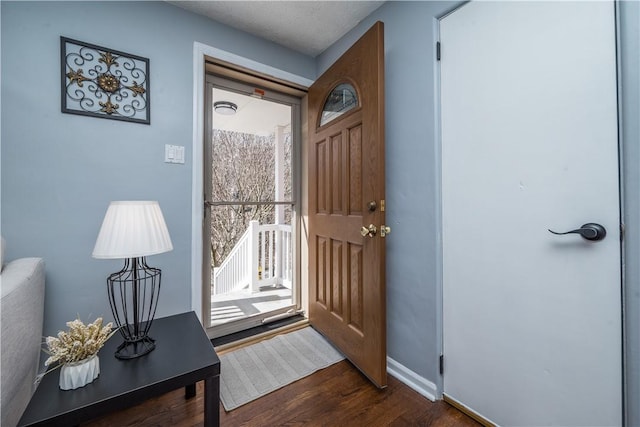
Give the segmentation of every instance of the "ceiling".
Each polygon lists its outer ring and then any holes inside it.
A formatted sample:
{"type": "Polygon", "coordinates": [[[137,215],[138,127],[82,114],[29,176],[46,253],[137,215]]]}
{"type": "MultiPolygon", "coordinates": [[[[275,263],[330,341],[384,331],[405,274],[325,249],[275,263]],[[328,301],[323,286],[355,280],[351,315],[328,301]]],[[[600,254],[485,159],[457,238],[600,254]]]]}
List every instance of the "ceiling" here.
{"type": "Polygon", "coordinates": [[[212,99],[214,102],[219,101],[225,101],[234,103],[237,107],[237,112],[232,115],[224,115],[213,112],[213,128],[221,130],[267,136],[275,132],[277,126],[289,126],[291,122],[291,107],[287,105],[277,103],[217,88],[213,88],[212,99]]]}
{"type": "Polygon", "coordinates": [[[168,1],[181,8],[208,17],[214,20],[313,57],[321,53],[353,28],[363,19],[385,2],[383,1],[324,1],[309,0],[305,1],[168,1]]]}

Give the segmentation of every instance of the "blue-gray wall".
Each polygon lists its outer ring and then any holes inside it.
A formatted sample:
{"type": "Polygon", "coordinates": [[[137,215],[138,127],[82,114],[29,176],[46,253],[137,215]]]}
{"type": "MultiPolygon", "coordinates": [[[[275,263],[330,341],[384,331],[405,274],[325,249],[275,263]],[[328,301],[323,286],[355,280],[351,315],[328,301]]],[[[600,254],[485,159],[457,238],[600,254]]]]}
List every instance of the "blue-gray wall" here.
{"type": "Polygon", "coordinates": [[[627,425],[636,427],[640,426],[640,62],[640,3],[636,1],[623,1],[619,4],[619,31],[620,35],[619,56],[621,118],[622,125],[620,134],[622,139],[623,161],[624,208],[623,212],[626,231],[624,246],[625,252],[625,265],[626,287],[625,291],[626,363],[627,379],[626,383],[627,401],[626,407],[627,425]]]}
{"type": "Polygon", "coordinates": [[[149,265],[163,268],[163,279],[158,314],[166,315],[189,310],[191,302],[191,209],[193,95],[193,42],[198,41],[312,79],[316,76],[314,59],[183,10],[163,2],[13,2],[1,1],[2,104],[1,121],[1,231],[7,242],[7,259],[29,256],[44,257],[46,264],[46,296],[44,333],[50,335],[65,327],[65,322],[79,314],[84,321],[97,316],[111,317],[106,294],[105,277],[121,267],[121,260],[94,260],[91,255],[102,219],[111,200],[144,199],[159,200],[173,241],[174,251],[148,258],[149,265]],[[60,35],[150,58],[151,125],[145,125],[66,114],[60,112],[60,35]],[[163,163],[165,144],[183,145],[187,149],[185,166],[163,163]]]}

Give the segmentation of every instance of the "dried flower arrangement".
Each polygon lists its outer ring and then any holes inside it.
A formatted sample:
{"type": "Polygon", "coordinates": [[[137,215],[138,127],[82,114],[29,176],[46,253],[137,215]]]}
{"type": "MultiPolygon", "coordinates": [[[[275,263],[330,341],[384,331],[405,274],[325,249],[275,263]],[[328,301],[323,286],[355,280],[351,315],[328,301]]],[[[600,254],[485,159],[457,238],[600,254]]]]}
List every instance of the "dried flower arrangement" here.
{"type": "Polygon", "coordinates": [[[79,319],[65,323],[69,327],[69,331],[60,331],[56,337],[46,337],[45,342],[48,348],[43,350],[51,356],[44,362],[46,367],[57,363],[57,366],[48,370],[43,374],[39,375],[35,382],[39,382],[45,374],[55,369],[68,363],[80,361],[92,356],[96,354],[104,344],[118,329],[113,329],[113,324],[110,322],[103,326],[103,320],[100,316],[92,323],[86,325],[79,319]]]}

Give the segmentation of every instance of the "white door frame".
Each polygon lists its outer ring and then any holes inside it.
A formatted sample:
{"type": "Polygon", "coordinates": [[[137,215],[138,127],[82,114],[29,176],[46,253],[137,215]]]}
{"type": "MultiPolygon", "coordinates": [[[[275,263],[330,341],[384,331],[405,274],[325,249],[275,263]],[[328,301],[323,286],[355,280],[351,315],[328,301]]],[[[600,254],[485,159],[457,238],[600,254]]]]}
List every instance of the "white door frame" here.
{"type": "Polygon", "coordinates": [[[204,181],[203,174],[203,169],[204,113],[205,85],[205,57],[215,58],[259,73],[271,76],[307,87],[311,85],[313,81],[301,76],[211,46],[198,42],[194,42],[193,59],[193,128],[192,151],[192,182],[191,259],[191,307],[202,323],[202,284],[203,242],[202,226],[204,217],[203,202],[204,181]]]}

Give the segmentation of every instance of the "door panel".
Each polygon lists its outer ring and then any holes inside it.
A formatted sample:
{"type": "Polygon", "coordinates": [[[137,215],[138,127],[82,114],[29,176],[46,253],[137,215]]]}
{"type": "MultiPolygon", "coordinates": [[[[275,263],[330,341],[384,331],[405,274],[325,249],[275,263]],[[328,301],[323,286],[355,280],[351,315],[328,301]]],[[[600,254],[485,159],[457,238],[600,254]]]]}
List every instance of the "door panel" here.
{"type": "Polygon", "coordinates": [[[377,23],[319,78],[309,90],[309,132],[310,138],[309,161],[309,286],[310,301],[309,317],[311,324],[330,340],[364,373],[377,385],[383,388],[386,384],[386,319],[384,238],[379,235],[362,237],[360,229],[371,224],[380,227],[384,222],[384,212],[379,209],[370,210],[365,207],[372,200],[379,206],[384,197],[384,149],[383,24],[377,23]],[[320,127],[321,116],[326,118],[320,127]]]}
{"type": "Polygon", "coordinates": [[[499,425],[621,426],[621,328],[619,210],[614,7],[612,2],[471,2],[441,20],[442,165],[445,394],[499,425]],[[557,236],[548,231],[568,231],[590,222],[601,223],[609,233],[603,241],[588,241],[576,234],[557,236]]]}

